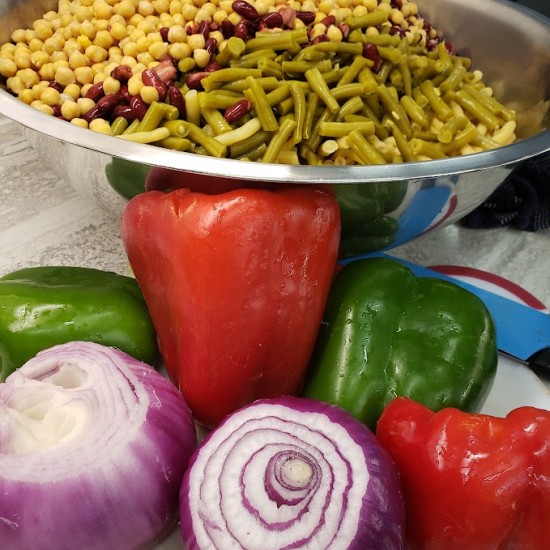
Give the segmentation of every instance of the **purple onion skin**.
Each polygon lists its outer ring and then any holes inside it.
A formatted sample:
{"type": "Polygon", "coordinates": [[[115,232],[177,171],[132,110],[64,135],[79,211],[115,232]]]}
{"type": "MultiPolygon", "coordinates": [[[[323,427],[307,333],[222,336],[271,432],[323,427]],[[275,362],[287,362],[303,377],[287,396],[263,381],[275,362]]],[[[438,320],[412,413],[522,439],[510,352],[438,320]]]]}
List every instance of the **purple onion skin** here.
{"type": "MultiPolygon", "coordinates": [[[[254,408],[263,405],[279,405],[298,413],[314,414],[319,413],[326,416],[328,420],[340,425],[361,448],[369,476],[369,482],[365,487],[360,505],[361,509],[356,533],[347,546],[340,546],[337,538],[326,546],[312,545],[307,547],[307,539],[296,543],[279,545],[275,540],[278,532],[272,532],[264,548],[311,548],[317,550],[324,548],[348,550],[400,550],[405,548],[405,509],[404,500],[397,470],[389,454],[379,443],[375,436],[366,426],[338,407],[310,399],[295,397],[276,398],[259,400],[230,415],[212,432],[206,437],[192,456],[184,477],[180,493],[180,529],[186,550],[201,550],[205,548],[198,541],[193,522],[192,511],[200,507],[200,503],[190,498],[192,477],[202,475],[197,469],[197,463],[212,439],[221,430],[233,430],[234,426],[227,428],[227,424],[236,416],[245,414],[254,408]]],[[[222,546],[213,545],[208,547],[225,550],[222,546]]],[[[262,485],[264,479],[257,479],[258,485],[262,485]]]]}
{"type": "MultiPolygon", "coordinates": [[[[153,368],[118,350],[87,342],[72,342],[43,351],[13,374],[0,387],[0,549],[5,550],[70,550],[133,550],[150,548],[159,541],[175,526],[178,516],[178,496],[184,471],[197,444],[195,427],[191,413],[179,391],[153,368]],[[105,362],[120,385],[113,385],[109,403],[124,409],[121,413],[107,417],[117,424],[113,429],[99,411],[94,421],[98,430],[92,435],[85,433],[51,448],[17,455],[10,454],[2,440],[9,435],[3,422],[4,411],[12,405],[13,391],[11,387],[23,378],[41,379],[53,372],[56,364],[69,361],[79,365],[84,361],[94,363],[99,356],[105,362]],[[145,405],[149,404],[146,412],[138,412],[145,405]],[[20,471],[12,475],[15,464],[20,471]],[[132,416],[125,414],[131,405],[132,416]]],[[[110,388],[111,374],[106,370],[99,373],[102,389],[110,388]]]]}

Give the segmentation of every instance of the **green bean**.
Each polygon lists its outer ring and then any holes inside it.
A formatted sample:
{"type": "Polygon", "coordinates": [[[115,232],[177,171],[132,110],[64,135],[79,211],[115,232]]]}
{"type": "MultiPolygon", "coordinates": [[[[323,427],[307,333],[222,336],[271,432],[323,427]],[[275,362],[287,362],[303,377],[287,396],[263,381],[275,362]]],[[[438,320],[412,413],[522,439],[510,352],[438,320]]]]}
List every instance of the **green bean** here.
{"type": "Polygon", "coordinates": [[[419,155],[427,157],[433,159],[444,158],[445,156],[440,144],[414,137],[409,142],[413,151],[417,156],[419,155]]]}
{"type": "Polygon", "coordinates": [[[188,127],[183,120],[175,120],[171,121],[167,121],[163,123],[163,126],[169,130],[170,136],[175,137],[183,138],[187,137],[188,131],[188,127]]]}
{"type": "Polygon", "coordinates": [[[497,101],[494,97],[476,89],[472,85],[466,84],[462,89],[487,109],[495,115],[500,117],[505,121],[515,120],[516,118],[514,111],[497,101]]]}
{"type": "Polygon", "coordinates": [[[245,92],[245,94],[252,103],[255,111],[260,121],[263,130],[270,131],[277,131],[279,127],[279,124],[268,102],[265,91],[255,78],[249,76],[247,79],[248,88],[245,92]]]}
{"type": "Polygon", "coordinates": [[[401,131],[408,137],[411,135],[411,126],[407,114],[402,106],[392,93],[391,89],[383,85],[380,85],[377,90],[377,94],[381,102],[384,106],[388,114],[395,122],[401,131]]]}
{"type": "Polygon", "coordinates": [[[389,61],[392,65],[396,65],[403,57],[403,53],[400,49],[391,47],[381,46],[377,47],[379,55],[383,59],[389,61]]]}
{"type": "Polygon", "coordinates": [[[278,155],[293,132],[296,126],[296,122],[288,118],[283,120],[279,127],[279,130],[274,134],[269,143],[266,151],[261,161],[265,163],[272,163],[276,161],[278,155]]]}
{"type": "Polygon", "coordinates": [[[385,140],[388,136],[388,132],[386,128],[382,125],[379,119],[372,110],[369,105],[365,104],[362,110],[363,115],[368,119],[372,120],[375,128],[375,135],[381,140],[385,140]]]}
{"type": "Polygon", "coordinates": [[[290,88],[288,83],[281,83],[277,88],[266,94],[266,98],[270,107],[272,107],[278,104],[282,101],[286,99],[290,94],[290,88]]]}
{"type": "Polygon", "coordinates": [[[399,45],[400,39],[398,35],[381,34],[377,35],[370,35],[362,33],[360,39],[361,43],[371,43],[377,46],[388,47],[396,47],[399,45]]]}
{"type": "Polygon", "coordinates": [[[290,90],[293,103],[296,126],[294,132],[294,144],[301,142],[303,138],[303,133],[306,116],[306,100],[304,90],[297,82],[294,81],[289,83],[290,90]]]}
{"type": "Polygon", "coordinates": [[[266,143],[262,143],[249,150],[246,155],[241,156],[237,157],[231,157],[239,160],[256,161],[260,161],[264,155],[267,149],[266,143]]]}
{"type": "Polygon", "coordinates": [[[374,134],[374,123],[371,121],[365,121],[363,122],[321,122],[319,126],[319,134],[324,137],[333,137],[335,138],[347,136],[351,131],[357,131],[364,135],[370,135],[374,134]]]}
{"type": "Polygon", "coordinates": [[[228,39],[222,51],[216,55],[215,59],[220,65],[225,66],[233,59],[238,59],[242,55],[245,50],[246,46],[245,42],[240,38],[233,36],[228,39]]]}
{"type": "Polygon", "coordinates": [[[160,102],[153,101],[149,106],[145,114],[138,127],[137,132],[148,132],[158,127],[160,123],[164,116],[165,111],[163,106],[160,102]]]}
{"type": "Polygon", "coordinates": [[[386,163],[384,158],[368,141],[358,130],[353,130],[348,137],[348,142],[351,149],[359,159],[361,163],[365,165],[382,164],[386,163]]]}
{"type": "Polygon", "coordinates": [[[343,99],[363,96],[365,93],[365,86],[360,83],[351,83],[340,86],[331,89],[332,95],[337,101],[343,99]]]}
{"type": "Polygon", "coordinates": [[[409,143],[406,138],[395,123],[391,125],[392,134],[395,140],[395,142],[401,154],[402,158],[405,162],[413,162],[417,160],[416,156],[413,151],[409,143]]]}
{"type": "Polygon", "coordinates": [[[456,133],[453,140],[449,143],[444,144],[442,147],[444,153],[448,153],[456,150],[459,151],[463,147],[471,143],[479,134],[478,130],[473,124],[469,123],[465,128],[456,133]]]}
{"type": "Polygon", "coordinates": [[[337,83],[341,78],[346,71],[345,67],[340,68],[336,68],[332,70],[327,72],[321,73],[323,79],[327,85],[337,83]]]}
{"type": "Polygon", "coordinates": [[[341,107],[338,114],[337,119],[339,121],[343,120],[347,116],[355,113],[362,110],[364,106],[363,101],[360,96],[356,95],[347,100],[341,107]]]}
{"type": "Polygon", "coordinates": [[[239,57],[230,61],[230,67],[241,68],[253,68],[257,67],[260,60],[264,59],[268,59],[272,60],[278,55],[273,49],[265,48],[263,49],[259,49],[252,52],[239,57]]]}
{"type": "Polygon", "coordinates": [[[254,117],[238,127],[217,135],[214,139],[226,145],[232,145],[249,138],[258,132],[262,128],[258,118],[254,117]]]}
{"type": "Polygon", "coordinates": [[[449,120],[439,129],[437,134],[439,143],[447,144],[451,142],[457,132],[462,130],[468,125],[468,121],[467,117],[463,116],[457,116],[449,120]]]}
{"type": "Polygon", "coordinates": [[[113,135],[116,136],[122,134],[127,128],[129,124],[128,120],[122,116],[115,118],[115,119],[111,124],[111,130],[113,135]]]}
{"type": "Polygon", "coordinates": [[[275,33],[257,33],[255,38],[249,39],[246,43],[246,51],[250,52],[259,49],[269,48],[275,50],[294,50],[296,46],[308,42],[308,37],[306,28],[291,30],[287,30],[275,33]]]}
{"type": "Polygon", "coordinates": [[[369,108],[372,112],[375,117],[380,120],[382,115],[382,107],[379,100],[378,95],[375,93],[365,95],[364,99],[365,103],[369,108]]]}
{"type": "Polygon", "coordinates": [[[392,87],[401,91],[403,90],[403,77],[397,66],[392,68],[389,75],[389,81],[392,87]]]}
{"type": "Polygon", "coordinates": [[[341,55],[350,55],[355,56],[362,55],[362,44],[350,42],[338,42],[327,41],[323,42],[320,42],[314,45],[308,47],[310,52],[317,51],[322,52],[333,53],[337,53],[341,55]]]}
{"type": "Polygon", "coordinates": [[[338,87],[350,84],[356,80],[358,76],[361,72],[369,67],[370,63],[365,57],[361,56],[355,56],[351,64],[346,68],[345,72],[340,79],[337,84],[338,87]]]}
{"type": "Polygon", "coordinates": [[[258,67],[262,72],[263,76],[271,76],[277,78],[278,80],[282,80],[284,75],[282,69],[281,64],[274,60],[269,58],[262,58],[258,63],[258,67]]]}
{"type": "MultiPolygon", "coordinates": [[[[280,84],[277,78],[271,76],[267,77],[255,78],[258,83],[265,91],[272,90],[276,89],[280,84]]],[[[239,79],[232,82],[229,82],[224,85],[224,90],[231,91],[241,93],[248,88],[248,84],[246,78],[244,79],[239,79]]]]}
{"type": "Polygon", "coordinates": [[[418,69],[422,69],[428,66],[433,65],[434,61],[430,59],[423,55],[422,56],[418,55],[409,55],[408,62],[410,70],[414,71],[418,69]]]}
{"type": "Polygon", "coordinates": [[[452,109],[449,106],[437,93],[435,88],[431,80],[427,80],[422,82],[419,87],[421,91],[427,99],[429,104],[432,109],[441,120],[445,121],[454,116],[452,109]]]}
{"type": "Polygon", "coordinates": [[[300,155],[306,160],[307,164],[311,166],[324,164],[321,158],[304,143],[300,148],[300,155]]]}
{"type": "Polygon", "coordinates": [[[327,107],[331,113],[335,113],[340,109],[338,102],[333,96],[329,88],[318,69],[314,68],[305,72],[305,76],[312,90],[314,90],[327,107]]]}
{"type": "Polygon", "coordinates": [[[283,72],[288,74],[297,73],[304,73],[308,70],[316,68],[321,72],[327,72],[332,69],[332,63],[329,59],[325,59],[325,60],[317,62],[299,61],[283,61],[281,65],[283,72]]]}
{"type": "Polygon", "coordinates": [[[494,130],[500,126],[500,121],[491,111],[465,91],[461,89],[455,92],[451,90],[447,95],[473,116],[485,125],[490,130],[494,130]]]}
{"type": "Polygon", "coordinates": [[[294,101],[292,97],[288,97],[283,100],[276,105],[276,110],[279,115],[282,116],[286,115],[292,112],[294,108],[294,101]]]}
{"type": "Polygon", "coordinates": [[[400,102],[404,109],[407,114],[411,120],[423,128],[427,127],[429,123],[428,118],[424,110],[414,99],[411,95],[405,95],[400,98],[400,102]]]}
{"type": "Polygon", "coordinates": [[[391,62],[387,61],[383,61],[381,66],[375,77],[376,81],[380,84],[384,84],[387,80],[394,66],[391,62]]]}
{"type": "Polygon", "coordinates": [[[426,108],[429,104],[428,100],[418,87],[413,87],[412,93],[412,97],[418,105],[422,108],[426,108]]]}
{"type": "Polygon", "coordinates": [[[311,137],[313,128],[313,124],[319,102],[319,98],[314,92],[310,92],[307,99],[306,106],[306,112],[302,131],[303,139],[307,140],[311,137]]]}
{"type": "Polygon", "coordinates": [[[283,149],[279,153],[277,157],[276,162],[282,164],[288,164],[299,165],[300,161],[296,151],[294,149],[288,150],[283,149]]]}
{"type": "Polygon", "coordinates": [[[202,115],[206,122],[210,127],[216,135],[223,134],[232,130],[231,126],[225,119],[218,109],[214,109],[206,108],[202,108],[201,111],[202,115]]]}
{"type": "Polygon", "coordinates": [[[378,87],[378,83],[372,72],[369,68],[364,68],[359,74],[357,79],[359,83],[361,83],[364,87],[364,93],[375,93],[378,87]]]}
{"type": "Polygon", "coordinates": [[[189,139],[173,136],[169,136],[157,142],[157,145],[169,149],[176,150],[182,152],[191,150],[191,142],[189,139]]]}
{"type": "Polygon", "coordinates": [[[306,140],[306,144],[312,151],[316,151],[321,143],[322,139],[319,132],[321,123],[326,122],[335,121],[336,116],[327,109],[329,108],[325,108],[323,112],[317,119],[314,124],[312,129],[310,138],[306,140]]]}
{"type": "Polygon", "coordinates": [[[501,144],[494,140],[489,137],[478,134],[478,136],[471,141],[472,145],[478,146],[485,150],[494,149],[501,146],[501,144]]]}
{"type": "Polygon", "coordinates": [[[207,134],[198,126],[189,122],[183,122],[187,127],[187,134],[189,138],[203,147],[210,155],[218,158],[225,157],[227,152],[227,146],[221,143],[211,136],[207,134]]]}
{"type": "Polygon", "coordinates": [[[233,106],[238,100],[245,97],[239,93],[236,98],[234,95],[226,95],[210,92],[211,93],[201,92],[199,94],[199,101],[201,108],[218,109],[226,109],[233,106]]]}
{"type": "Polygon", "coordinates": [[[417,138],[426,141],[431,142],[438,143],[438,138],[436,133],[426,130],[422,130],[414,128],[412,134],[413,138],[417,138]]]}
{"type": "Polygon", "coordinates": [[[118,138],[133,142],[146,144],[155,142],[160,141],[170,136],[169,129],[163,127],[159,127],[152,130],[147,131],[137,131],[132,133],[126,134],[121,134],[117,136],[118,138]]]}
{"type": "Polygon", "coordinates": [[[273,133],[260,130],[251,136],[229,146],[229,156],[232,158],[238,158],[244,156],[248,156],[249,152],[266,143],[270,139],[273,133]]]}
{"type": "Polygon", "coordinates": [[[462,82],[465,75],[467,71],[460,61],[455,61],[453,64],[453,68],[439,86],[442,93],[457,89],[462,82]]]}
{"type": "Polygon", "coordinates": [[[194,57],[185,57],[187,58],[180,59],[178,62],[178,70],[185,74],[191,71],[195,68],[196,64],[194,59],[192,58],[194,57]]]}
{"type": "Polygon", "coordinates": [[[389,16],[387,11],[381,10],[377,10],[372,12],[357,16],[352,16],[345,19],[344,23],[348,25],[350,29],[362,29],[366,28],[370,26],[377,26],[382,24],[388,21],[389,16]]]}
{"type": "Polygon", "coordinates": [[[122,134],[126,134],[125,135],[129,134],[134,133],[138,130],[140,122],[140,120],[139,119],[135,119],[123,130],[122,134]]]}
{"type": "Polygon", "coordinates": [[[223,84],[230,83],[240,80],[245,79],[250,76],[254,78],[260,78],[262,75],[260,69],[254,68],[224,68],[210,73],[200,81],[204,90],[208,92],[218,87],[223,84]]]}
{"type": "Polygon", "coordinates": [[[398,62],[397,67],[402,79],[402,88],[405,96],[412,96],[412,78],[409,66],[406,58],[403,58],[398,62]]]}

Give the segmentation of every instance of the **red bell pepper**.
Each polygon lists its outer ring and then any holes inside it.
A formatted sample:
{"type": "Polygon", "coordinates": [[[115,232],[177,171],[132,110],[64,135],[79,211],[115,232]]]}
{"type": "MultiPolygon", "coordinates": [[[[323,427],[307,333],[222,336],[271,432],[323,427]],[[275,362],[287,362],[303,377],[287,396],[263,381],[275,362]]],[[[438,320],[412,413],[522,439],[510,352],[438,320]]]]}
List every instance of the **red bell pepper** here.
{"type": "Polygon", "coordinates": [[[393,400],[385,409],[378,423],[376,435],[393,458],[401,477],[407,508],[407,538],[412,548],[426,550],[545,550],[550,547],[550,411],[529,407],[516,408],[505,419],[481,414],[470,414],[449,407],[435,414],[424,406],[409,399],[400,397],[393,400]]]}
{"type": "Polygon", "coordinates": [[[337,261],[340,232],[340,214],[335,196],[324,190],[310,186],[292,186],[281,190],[239,189],[215,194],[179,189],[166,193],[151,191],[136,196],[128,203],[122,217],[122,237],[129,261],[146,300],[157,334],[164,363],[171,379],[179,387],[198,421],[209,428],[215,426],[229,413],[257,398],[300,393],[337,261]]]}

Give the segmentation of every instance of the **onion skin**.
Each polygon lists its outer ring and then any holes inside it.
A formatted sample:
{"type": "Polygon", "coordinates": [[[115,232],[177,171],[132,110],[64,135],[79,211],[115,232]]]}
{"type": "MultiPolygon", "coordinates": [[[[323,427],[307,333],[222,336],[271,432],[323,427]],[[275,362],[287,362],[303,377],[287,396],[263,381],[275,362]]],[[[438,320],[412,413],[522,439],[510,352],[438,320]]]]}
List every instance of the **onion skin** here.
{"type": "Polygon", "coordinates": [[[4,550],[42,549],[131,550],[151,547],[171,530],[177,520],[178,495],[184,471],[196,446],[196,431],[191,413],[179,391],[151,367],[118,350],[90,342],[72,342],[44,350],[0,384],[0,547],[4,550]],[[50,436],[50,441],[37,447],[34,442],[36,438],[50,436]],[[32,432],[35,438],[24,436],[32,432]]]}
{"type": "Polygon", "coordinates": [[[309,399],[292,397],[259,400],[229,416],[212,432],[208,435],[193,455],[184,477],[180,494],[180,529],[186,550],[230,549],[261,550],[300,548],[340,550],[398,550],[404,548],[405,508],[397,471],[391,457],[380,445],[372,432],[348,413],[334,406],[309,399]]]}

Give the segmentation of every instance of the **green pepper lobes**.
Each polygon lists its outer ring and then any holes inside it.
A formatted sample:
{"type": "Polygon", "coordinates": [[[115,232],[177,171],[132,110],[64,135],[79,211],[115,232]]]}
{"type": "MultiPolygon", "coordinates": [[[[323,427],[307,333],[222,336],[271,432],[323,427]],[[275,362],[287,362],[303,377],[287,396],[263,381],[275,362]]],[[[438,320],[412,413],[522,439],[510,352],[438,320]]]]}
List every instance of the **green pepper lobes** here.
{"type": "Polygon", "coordinates": [[[396,396],[409,397],[436,411],[445,407],[454,407],[470,412],[478,411],[491,388],[496,373],[497,359],[496,335],[492,317],[482,301],[468,291],[454,284],[433,278],[418,278],[405,265],[387,258],[373,258],[354,261],[344,266],[336,277],[330,292],[323,322],[320,329],[305,391],[305,396],[335,404],[345,409],[373,429],[385,406],[396,396]]]}
{"type": "Polygon", "coordinates": [[[133,278],[96,269],[80,267],[44,267],[23,268],[0,278],[0,382],[40,351],[54,345],[76,340],[91,341],[115,347],[149,364],[155,364],[158,359],[158,350],[154,328],[137,282],[133,278]]]}

